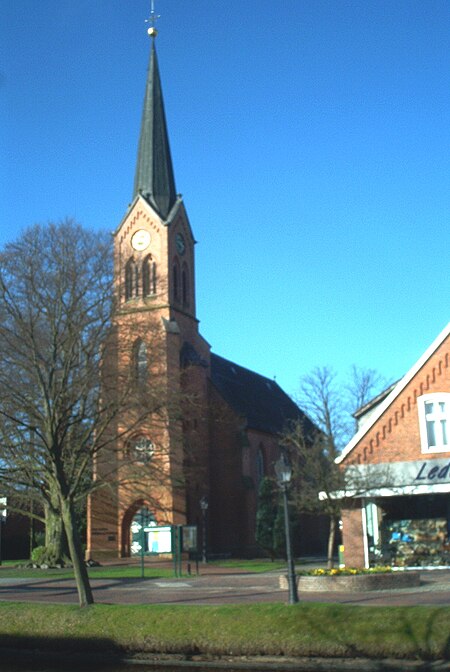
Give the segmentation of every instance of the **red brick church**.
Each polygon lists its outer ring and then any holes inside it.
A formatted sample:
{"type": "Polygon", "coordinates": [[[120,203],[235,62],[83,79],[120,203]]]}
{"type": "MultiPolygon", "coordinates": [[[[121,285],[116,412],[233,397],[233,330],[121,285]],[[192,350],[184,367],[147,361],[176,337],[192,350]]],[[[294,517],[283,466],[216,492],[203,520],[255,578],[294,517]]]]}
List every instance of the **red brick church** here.
{"type": "Polygon", "coordinates": [[[154,27],[145,94],[132,202],[114,234],[114,268],[115,308],[110,346],[103,366],[110,391],[123,396],[123,405],[106,429],[111,434],[111,448],[95,466],[96,478],[102,477],[108,484],[91,495],[88,513],[88,557],[129,556],[132,521],[139,509],[146,507],[157,524],[185,524],[202,526],[201,500],[208,502],[206,533],[209,553],[249,554],[255,552],[255,521],[258,486],[263,475],[273,474],[273,463],[279,456],[278,438],[288,420],[300,417],[309,422],[287,394],[273,381],[212,353],[210,346],[200,334],[196,310],[195,275],[195,240],[182,197],[176,192],[155,44],[154,27]]]}

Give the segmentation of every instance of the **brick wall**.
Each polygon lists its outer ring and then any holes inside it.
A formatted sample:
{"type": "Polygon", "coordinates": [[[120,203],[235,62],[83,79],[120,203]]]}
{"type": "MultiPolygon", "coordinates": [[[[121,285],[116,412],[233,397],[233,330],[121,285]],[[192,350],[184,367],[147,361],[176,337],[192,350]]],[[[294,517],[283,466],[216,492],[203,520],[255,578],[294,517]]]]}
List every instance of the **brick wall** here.
{"type": "Polygon", "coordinates": [[[359,501],[355,503],[355,508],[347,508],[342,511],[342,519],[343,527],[342,531],[344,546],[344,560],[346,567],[364,567],[364,554],[363,537],[362,512],[359,501]]]}

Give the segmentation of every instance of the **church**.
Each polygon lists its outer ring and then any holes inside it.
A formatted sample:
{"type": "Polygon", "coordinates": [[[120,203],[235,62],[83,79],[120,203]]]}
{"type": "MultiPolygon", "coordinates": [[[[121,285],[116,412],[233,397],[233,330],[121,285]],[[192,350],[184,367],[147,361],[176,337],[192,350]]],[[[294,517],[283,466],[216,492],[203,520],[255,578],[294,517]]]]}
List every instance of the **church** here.
{"type": "Polygon", "coordinates": [[[273,475],[273,465],[280,455],[279,437],[288,421],[301,418],[307,425],[311,423],[277,383],[213,353],[200,333],[196,310],[195,275],[195,239],[183,200],[176,190],[155,44],[156,30],[150,27],[151,44],[132,202],[114,234],[114,286],[115,304],[111,337],[103,361],[105,397],[115,395],[118,411],[109,421],[110,447],[94,464],[94,477],[105,484],[91,495],[88,506],[87,558],[126,557],[131,554],[131,528],[138,512],[144,507],[155,525],[197,525],[200,540],[211,554],[249,555],[258,553],[255,537],[258,486],[264,475],[273,475]]]}

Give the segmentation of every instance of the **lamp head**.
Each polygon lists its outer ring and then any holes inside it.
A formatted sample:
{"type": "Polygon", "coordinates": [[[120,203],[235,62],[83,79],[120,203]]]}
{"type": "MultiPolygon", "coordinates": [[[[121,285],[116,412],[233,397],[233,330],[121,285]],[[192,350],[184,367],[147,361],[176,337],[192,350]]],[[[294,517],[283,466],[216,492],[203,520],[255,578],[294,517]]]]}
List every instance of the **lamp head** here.
{"type": "Polygon", "coordinates": [[[274,467],[277,479],[278,485],[286,485],[290,483],[292,475],[292,469],[284,453],[282,454],[275,464],[274,467]]]}

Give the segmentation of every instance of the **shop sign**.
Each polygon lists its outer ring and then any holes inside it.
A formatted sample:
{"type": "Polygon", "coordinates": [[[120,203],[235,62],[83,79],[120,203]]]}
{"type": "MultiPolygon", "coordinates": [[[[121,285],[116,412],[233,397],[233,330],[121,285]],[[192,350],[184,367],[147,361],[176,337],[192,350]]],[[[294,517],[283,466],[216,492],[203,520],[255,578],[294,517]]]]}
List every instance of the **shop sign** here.
{"type": "Polygon", "coordinates": [[[404,462],[388,463],[350,466],[345,473],[347,489],[351,491],[351,496],[358,496],[358,492],[362,494],[366,491],[383,488],[395,488],[407,486],[446,484],[450,485],[450,459],[434,459],[404,462]]]}
{"type": "Polygon", "coordinates": [[[449,480],[450,470],[450,461],[446,463],[442,461],[438,460],[438,464],[434,464],[435,460],[422,462],[420,469],[414,481],[427,482],[444,482],[449,480]],[[433,465],[429,463],[433,461],[433,465]]]}

